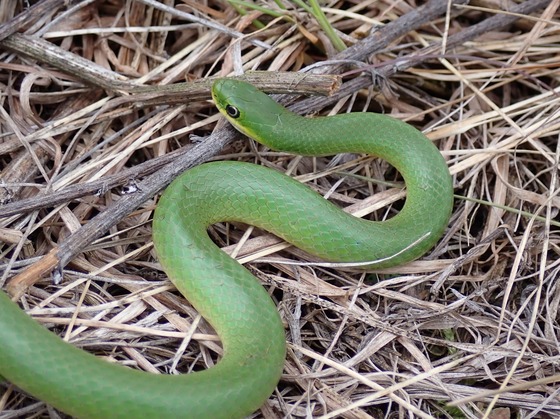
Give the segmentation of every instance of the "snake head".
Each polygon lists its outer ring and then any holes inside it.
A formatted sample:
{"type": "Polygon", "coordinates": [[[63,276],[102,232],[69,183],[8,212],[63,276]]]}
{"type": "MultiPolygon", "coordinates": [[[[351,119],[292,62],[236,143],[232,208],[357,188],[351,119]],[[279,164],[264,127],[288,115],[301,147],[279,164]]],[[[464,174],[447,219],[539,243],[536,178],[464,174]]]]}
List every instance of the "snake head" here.
{"type": "Polygon", "coordinates": [[[270,135],[276,130],[283,117],[289,112],[267,95],[249,83],[240,80],[223,78],[215,81],[211,89],[212,97],[218,109],[238,131],[271,148],[277,148],[269,139],[274,139],[277,135],[270,135]]]}

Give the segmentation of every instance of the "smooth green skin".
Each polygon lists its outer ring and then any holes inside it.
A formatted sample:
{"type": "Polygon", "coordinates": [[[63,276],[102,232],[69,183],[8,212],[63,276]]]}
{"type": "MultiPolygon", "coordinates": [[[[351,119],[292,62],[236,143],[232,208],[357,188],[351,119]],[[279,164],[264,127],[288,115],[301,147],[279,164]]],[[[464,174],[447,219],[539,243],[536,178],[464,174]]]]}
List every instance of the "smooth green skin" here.
{"type": "Polygon", "coordinates": [[[446,164],[437,149],[413,127],[383,115],[359,113],[323,118],[303,118],[288,111],[252,86],[240,81],[222,79],[214,83],[212,91],[217,107],[238,129],[273,149],[305,155],[330,155],[343,152],[369,153],[385,159],[400,171],[407,185],[407,201],[398,215],[385,222],[371,222],[349,216],[303,185],[275,171],[251,164],[231,162],[204,164],[186,172],[172,183],[161,198],[154,217],[153,238],[160,262],[177,288],[215,328],[223,343],[225,355],[217,365],[204,371],[181,375],[157,375],[130,369],[103,361],[64,342],[25,314],[4,293],[0,292],[0,374],[29,393],[71,415],[86,418],[241,418],[259,408],[272,393],[280,377],[285,355],[284,330],[274,303],[252,274],[216,247],[207,235],[206,228],[217,221],[241,221],[270,231],[301,248],[324,259],[345,262],[373,261],[400,254],[372,267],[396,265],[415,259],[432,247],[447,226],[452,206],[452,184],[446,164]],[[415,246],[409,246],[428,233],[428,237],[415,246]]]}

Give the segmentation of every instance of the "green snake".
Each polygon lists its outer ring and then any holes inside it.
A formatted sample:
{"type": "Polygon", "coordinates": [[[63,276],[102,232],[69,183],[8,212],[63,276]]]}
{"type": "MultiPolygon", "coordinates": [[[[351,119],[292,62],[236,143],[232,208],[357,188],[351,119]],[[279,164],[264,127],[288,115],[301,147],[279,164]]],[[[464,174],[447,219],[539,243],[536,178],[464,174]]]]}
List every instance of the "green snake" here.
{"type": "Polygon", "coordinates": [[[271,149],[307,156],[321,156],[347,152],[372,154],[386,160],[402,174],[407,188],[406,202],[399,214],[383,222],[366,221],[349,215],[300,183],[276,171],[252,164],[237,162],[219,162],[203,164],[185,172],[166,189],[156,209],[153,222],[153,240],[160,263],[175,286],[215,329],[223,344],[223,356],[217,365],[205,370],[179,375],[152,374],[109,363],[68,344],[31,319],[0,290],[0,375],[33,396],[75,417],[90,418],[241,418],[257,410],[270,396],[280,379],[285,356],[285,338],[283,325],[272,299],[251,273],[219,249],[208,236],[207,227],[215,223],[229,221],[243,222],[271,232],[300,248],[322,259],[348,263],[369,262],[369,268],[393,266],[418,258],[433,246],[446,228],[452,208],[452,182],[446,163],[437,149],[426,137],[410,125],[387,116],[371,113],[353,113],[327,117],[305,118],[291,112],[251,85],[237,80],[219,79],[212,85],[212,95],[217,108],[237,129],[271,149]]]}

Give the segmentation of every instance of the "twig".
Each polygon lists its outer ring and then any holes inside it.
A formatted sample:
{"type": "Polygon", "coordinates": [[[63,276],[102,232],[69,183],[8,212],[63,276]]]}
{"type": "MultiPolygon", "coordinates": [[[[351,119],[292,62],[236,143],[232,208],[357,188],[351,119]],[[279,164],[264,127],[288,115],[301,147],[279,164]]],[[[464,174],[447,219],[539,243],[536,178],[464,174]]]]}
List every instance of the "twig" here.
{"type": "MultiPolygon", "coordinates": [[[[529,14],[545,7],[549,4],[550,0],[530,0],[511,8],[510,12],[518,15],[508,14],[498,14],[482,21],[465,29],[460,32],[449,37],[446,44],[447,49],[459,46],[491,30],[497,30],[507,26],[519,19],[524,14],[529,14]]],[[[362,76],[346,82],[342,85],[340,90],[328,98],[319,98],[311,97],[300,101],[291,108],[294,112],[301,113],[306,113],[306,109],[316,109],[321,104],[325,107],[329,106],[337,102],[342,97],[344,97],[371,85],[371,77],[367,76],[362,76]]],[[[396,73],[405,70],[415,64],[426,61],[425,57],[429,57],[439,53],[441,48],[441,44],[432,44],[407,57],[403,57],[397,64],[376,68],[375,71],[379,78],[387,78],[396,73]]],[[[379,46],[372,46],[377,51],[387,45],[387,41],[381,37],[376,37],[379,38],[379,46]]],[[[361,48],[357,48],[360,52],[358,54],[363,55],[361,48]]],[[[318,73],[325,73],[324,68],[318,73]]],[[[348,51],[343,51],[341,55],[345,54],[348,51]]]]}
{"type": "MultiPolygon", "coordinates": [[[[138,0],[147,5],[180,18],[199,24],[226,34],[232,37],[242,39],[247,37],[243,34],[233,30],[228,27],[216,22],[193,15],[176,9],[154,0],[138,0]]],[[[269,49],[271,46],[261,41],[248,39],[247,42],[258,47],[269,49]]]]}
{"type": "Polygon", "coordinates": [[[0,41],[1,41],[14,33],[19,31],[33,23],[46,13],[51,11],[64,5],[68,5],[79,2],[76,0],[44,0],[33,5],[9,21],[1,25],[0,26],[0,41]]]}
{"type": "Polygon", "coordinates": [[[91,61],[63,49],[43,39],[15,33],[0,42],[0,48],[9,50],[26,57],[34,59],[60,69],[66,73],[83,81],[89,84],[99,86],[108,91],[131,90],[135,86],[124,77],[91,61]]]}

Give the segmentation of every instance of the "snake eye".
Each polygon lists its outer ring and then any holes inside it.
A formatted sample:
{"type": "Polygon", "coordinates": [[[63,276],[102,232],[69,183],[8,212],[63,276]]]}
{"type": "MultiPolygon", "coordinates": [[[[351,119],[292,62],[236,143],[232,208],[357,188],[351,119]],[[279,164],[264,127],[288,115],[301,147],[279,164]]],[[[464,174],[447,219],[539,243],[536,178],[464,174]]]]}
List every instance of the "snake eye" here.
{"type": "Polygon", "coordinates": [[[231,105],[227,105],[225,108],[227,115],[233,118],[238,118],[240,115],[239,109],[231,105]]]}

